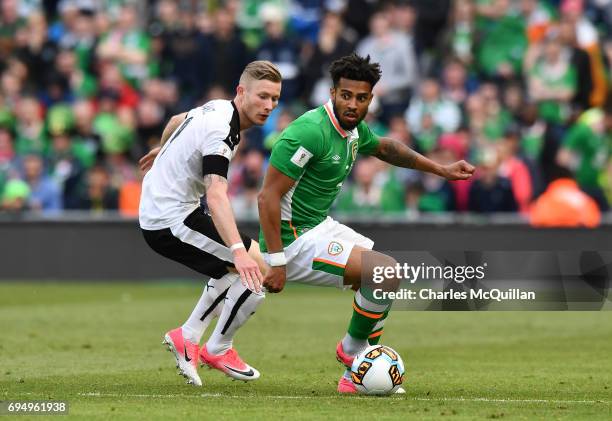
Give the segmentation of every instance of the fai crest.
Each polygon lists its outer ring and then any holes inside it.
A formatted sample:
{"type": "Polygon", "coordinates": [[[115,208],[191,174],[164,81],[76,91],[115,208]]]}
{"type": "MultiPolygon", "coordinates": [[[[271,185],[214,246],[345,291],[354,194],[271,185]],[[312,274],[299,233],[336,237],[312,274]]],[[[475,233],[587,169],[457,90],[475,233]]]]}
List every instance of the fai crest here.
{"type": "Polygon", "coordinates": [[[341,254],[343,252],[343,248],[341,244],[337,242],[333,241],[329,243],[328,250],[328,254],[334,256],[341,254]]]}
{"type": "Polygon", "coordinates": [[[352,159],[354,162],[357,156],[358,148],[358,142],[356,141],[351,144],[351,149],[352,159]]]}

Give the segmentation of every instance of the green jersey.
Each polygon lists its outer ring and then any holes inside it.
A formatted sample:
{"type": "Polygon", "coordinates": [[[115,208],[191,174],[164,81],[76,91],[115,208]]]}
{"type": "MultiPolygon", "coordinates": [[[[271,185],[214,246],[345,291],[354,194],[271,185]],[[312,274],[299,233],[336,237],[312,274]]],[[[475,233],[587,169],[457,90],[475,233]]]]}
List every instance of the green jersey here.
{"type": "MultiPolygon", "coordinates": [[[[598,109],[592,109],[584,112],[575,124],[570,129],[564,139],[563,145],[579,155],[580,160],[576,172],[576,179],[581,186],[586,188],[599,187],[599,177],[608,161],[611,151],[609,145],[609,141],[603,133],[598,133],[593,130],[591,126],[597,120],[603,120],[603,112],[598,109]]],[[[597,124],[604,124],[601,121],[597,124]]]]}
{"type": "MultiPolygon", "coordinates": [[[[537,61],[530,72],[530,76],[538,80],[546,87],[550,89],[568,89],[575,90],[577,83],[577,72],[573,65],[569,61],[567,57],[568,62],[565,68],[555,72],[548,67],[543,60],[537,61]]],[[[558,100],[545,100],[538,103],[538,115],[545,121],[552,123],[560,124],[568,119],[570,112],[569,104],[558,100]]]]}
{"type": "MultiPolygon", "coordinates": [[[[354,163],[357,153],[369,155],[375,152],[380,142],[363,120],[353,131],[345,131],[336,119],[331,102],[307,112],[294,121],[282,132],[271,153],[270,164],[283,174],[295,180],[295,184],[281,199],[281,236],[284,248],[289,245],[302,234],[322,222],[326,217],[354,163]]],[[[262,230],[259,236],[261,252],[267,252],[262,230]]]]}

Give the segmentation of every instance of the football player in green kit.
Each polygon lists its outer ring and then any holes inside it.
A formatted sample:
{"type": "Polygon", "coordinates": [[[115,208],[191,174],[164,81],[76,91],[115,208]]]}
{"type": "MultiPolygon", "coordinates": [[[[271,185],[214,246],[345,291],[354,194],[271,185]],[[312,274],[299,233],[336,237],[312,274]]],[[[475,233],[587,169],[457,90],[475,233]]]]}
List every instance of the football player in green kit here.
{"type": "MultiPolygon", "coordinates": [[[[369,345],[379,341],[392,300],[375,299],[371,288],[362,287],[362,274],[372,273],[374,266],[395,266],[396,261],[391,257],[372,250],[373,241],[329,217],[328,213],[351,169],[358,154],[372,155],[393,165],[432,173],[450,180],[467,180],[474,174],[474,167],[465,161],[442,165],[430,160],[397,141],[375,135],[363,120],[373,97],[372,90],[380,78],[381,72],[378,64],[370,62],[369,56],[365,58],[353,54],[336,60],[329,68],[333,82],[330,100],[325,104],[302,115],[285,129],[273,149],[263,187],[259,195],[260,247],[270,268],[265,277],[264,284],[269,292],[280,292],[287,281],[321,286],[350,287],[356,291],[353,303],[353,312],[346,335],[338,344],[336,351],[338,360],[349,369],[355,356],[369,345]],[[364,250],[372,254],[366,259],[362,259],[364,250]]],[[[337,385],[339,393],[357,393],[347,369],[337,385]]],[[[388,279],[386,285],[393,284],[397,287],[397,279],[388,279]]]]}

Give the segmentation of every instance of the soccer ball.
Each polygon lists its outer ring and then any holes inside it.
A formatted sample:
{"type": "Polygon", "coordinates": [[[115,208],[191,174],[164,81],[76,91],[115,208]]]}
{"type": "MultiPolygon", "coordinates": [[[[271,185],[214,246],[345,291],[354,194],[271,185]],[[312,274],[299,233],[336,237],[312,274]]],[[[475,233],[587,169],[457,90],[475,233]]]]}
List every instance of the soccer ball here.
{"type": "Polygon", "coordinates": [[[393,394],[399,388],[403,381],[404,371],[404,365],[402,360],[398,353],[391,348],[383,345],[373,345],[368,347],[354,358],[351,370],[351,378],[358,391],[363,394],[372,395],[386,395],[393,394]]]}

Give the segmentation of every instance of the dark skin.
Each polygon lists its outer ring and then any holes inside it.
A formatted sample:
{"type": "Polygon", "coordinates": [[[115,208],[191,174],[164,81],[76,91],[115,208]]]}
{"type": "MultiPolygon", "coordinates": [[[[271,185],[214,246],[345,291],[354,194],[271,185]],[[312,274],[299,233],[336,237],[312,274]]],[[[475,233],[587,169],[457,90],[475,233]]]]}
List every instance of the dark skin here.
{"type": "MultiPolygon", "coordinates": [[[[281,197],[293,187],[296,181],[269,165],[258,199],[260,221],[269,253],[282,252],[283,248],[280,233],[281,212],[280,207],[281,197]]],[[[374,156],[393,165],[432,173],[450,180],[467,180],[473,175],[475,167],[463,160],[447,165],[442,165],[433,161],[414,151],[402,143],[389,138],[380,138],[380,144],[374,156]]],[[[335,114],[342,127],[346,130],[354,129],[366,115],[373,96],[371,83],[342,78],[330,91],[335,114]]],[[[358,289],[361,283],[362,264],[361,253],[367,250],[355,245],[345,266],[344,285],[351,285],[354,290],[358,289]]],[[[264,279],[264,285],[270,293],[279,292],[284,288],[286,280],[286,266],[277,266],[268,271],[264,279]]],[[[376,265],[394,264],[392,258],[381,253],[374,252],[376,256],[376,265]]]]}

